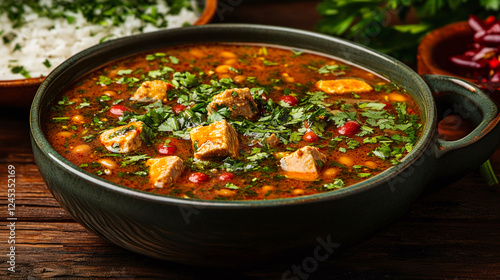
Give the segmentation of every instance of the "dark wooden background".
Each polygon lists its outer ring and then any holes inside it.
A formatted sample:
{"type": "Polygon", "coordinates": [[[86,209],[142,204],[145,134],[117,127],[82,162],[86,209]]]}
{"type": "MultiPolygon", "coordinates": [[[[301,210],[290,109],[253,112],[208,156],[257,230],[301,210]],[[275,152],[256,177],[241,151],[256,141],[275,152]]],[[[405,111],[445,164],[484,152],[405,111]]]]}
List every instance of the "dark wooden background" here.
{"type": "MultiPolygon", "coordinates": [[[[25,279],[55,278],[118,279],[130,278],[147,279],[282,279],[283,273],[295,265],[300,265],[302,259],[295,261],[277,260],[265,267],[232,270],[191,267],[166,262],[135,254],[115,246],[89,232],[77,223],[59,206],[46,187],[34,163],[29,140],[28,108],[10,108],[4,104],[0,104],[0,238],[0,279],[12,278],[25,279]],[[8,273],[7,256],[9,252],[7,218],[7,165],[14,165],[16,169],[16,200],[15,217],[17,217],[15,233],[16,273],[8,273]]],[[[478,172],[472,172],[451,185],[427,191],[399,220],[352,247],[335,253],[310,273],[303,275],[302,279],[375,279],[500,279],[500,186],[487,186],[478,172]]],[[[215,15],[214,22],[242,22],[272,24],[311,30],[319,17],[315,10],[316,1],[221,1],[227,3],[240,3],[215,15]]],[[[500,176],[500,149],[491,159],[496,174],[500,176]]]]}

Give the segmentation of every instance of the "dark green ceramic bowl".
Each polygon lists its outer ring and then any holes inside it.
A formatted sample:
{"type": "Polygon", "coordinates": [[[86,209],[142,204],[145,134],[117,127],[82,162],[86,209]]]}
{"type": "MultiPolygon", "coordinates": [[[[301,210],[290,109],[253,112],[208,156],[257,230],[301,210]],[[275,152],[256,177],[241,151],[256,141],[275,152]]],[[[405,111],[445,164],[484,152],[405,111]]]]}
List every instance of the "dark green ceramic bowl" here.
{"type": "Polygon", "coordinates": [[[401,62],[360,45],[328,36],[292,29],[268,26],[230,24],[226,25],[209,25],[169,30],[130,37],[108,42],[83,51],[65,62],[46,78],[36,94],[31,110],[31,138],[36,162],[43,177],[54,196],[73,218],[90,230],[117,245],[142,254],[175,262],[208,266],[225,266],[269,259],[306,249],[311,251],[319,246],[318,257],[330,254],[340,246],[346,246],[386,225],[407,211],[428,183],[443,178],[451,178],[477,167],[491,156],[500,141],[499,118],[497,108],[492,101],[473,85],[458,79],[442,76],[420,76],[401,62]],[[45,139],[41,123],[53,99],[74,80],[108,62],[140,52],[167,46],[198,42],[251,42],[282,45],[325,53],[347,60],[381,74],[405,88],[416,100],[421,109],[424,123],[422,135],[414,150],[399,164],[372,178],[341,190],[309,196],[265,201],[204,201],[160,196],[123,187],[103,180],[82,170],[59,155],[45,139]],[[443,115],[458,111],[477,124],[477,129],[461,140],[450,142],[436,138],[437,122],[443,115]]]}

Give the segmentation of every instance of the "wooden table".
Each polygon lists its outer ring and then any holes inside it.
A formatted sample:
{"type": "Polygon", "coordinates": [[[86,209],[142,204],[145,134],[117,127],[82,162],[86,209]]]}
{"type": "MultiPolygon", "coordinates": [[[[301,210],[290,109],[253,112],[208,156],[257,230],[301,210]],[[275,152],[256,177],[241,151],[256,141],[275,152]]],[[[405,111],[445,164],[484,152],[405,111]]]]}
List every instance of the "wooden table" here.
{"type": "MultiPolygon", "coordinates": [[[[189,267],[145,257],[117,247],[94,235],[75,222],[58,204],[47,189],[34,163],[29,140],[28,109],[15,109],[2,107],[0,111],[0,220],[3,224],[0,228],[0,280],[9,277],[23,279],[56,278],[118,278],[169,279],[281,279],[284,272],[301,263],[276,261],[263,268],[240,270],[226,270],[189,267]],[[10,164],[16,169],[15,204],[14,216],[9,216],[7,208],[7,171],[10,164]],[[13,231],[15,240],[15,273],[8,271],[10,246],[7,242],[13,231]],[[9,230],[10,218],[17,218],[14,231],[9,230]]],[[[296,279],[500,279],[500,186],[487,186],[478,172],[473,172],[451,185],[424,194],[403,217],[355,246],[335,253],[313,270],[296,279]]],[[[239,21],[275,24],[286,21],[292,12],[302,11],[289,26],[311,29],[317,17],[314,12],[315,1],[284,3],[277,0],[272,8],[283,7],[284,14],[265,10],[268,6],[258,1],[243,2],[232,10],[223,13],[223,21],[235,22],[239,21]]],[[[500,150],[497,150],[491,161],[496,174],[500,176],[500,150]]]]}

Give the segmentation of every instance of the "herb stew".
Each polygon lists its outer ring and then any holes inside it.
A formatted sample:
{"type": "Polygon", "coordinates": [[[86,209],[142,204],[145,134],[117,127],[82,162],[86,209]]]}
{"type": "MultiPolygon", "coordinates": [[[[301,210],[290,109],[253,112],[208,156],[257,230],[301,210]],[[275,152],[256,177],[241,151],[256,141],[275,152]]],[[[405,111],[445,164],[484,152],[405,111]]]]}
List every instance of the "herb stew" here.
{"type": "Polygon", "coordinates": [[[307,51],[267,45],[235,44],[203,44],[171,47],[130,57],[113,63],[80,79],[62,93],[53,103],[44,130],[49,141],[59,153],[84,170],[121,185],[149,192],[186,198],[228,200],[249,200],[272,199],[307,195],[339,189],[369,178],[396,164],[411,150],[418,139],[421,126],[420,111],[413,99],[400,87],[380,76],[335,58],[307,51]]]}

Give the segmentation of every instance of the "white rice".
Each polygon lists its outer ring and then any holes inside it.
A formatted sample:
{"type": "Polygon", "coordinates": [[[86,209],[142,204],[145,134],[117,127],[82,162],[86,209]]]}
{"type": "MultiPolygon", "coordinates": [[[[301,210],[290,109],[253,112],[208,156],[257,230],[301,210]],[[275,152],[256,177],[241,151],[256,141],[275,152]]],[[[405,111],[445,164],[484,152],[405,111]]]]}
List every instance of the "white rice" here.
{"type": "MultiPolygon", "coordinates": [[[[14,28],[6,13],[0,14],[0,39],[5,36],[12,38],[10,42],[4,44],[4,40],[0,40],[0,80],[24,79],[24,75],[12,73],[12,67],[21,66],[28,71],[31,77],[39,77],[48,75],[55,67],[71,56],[82,50],[99,43],[104,38],[115,39],[119,37],[141,33],[154,31],[160,29],[149,23],[146,23],[132,15],[128,16],[120,26],[107,26],[91,24],[80,14],[71,13],[71,16],[75,17],[75,21],[70,25],[65,18],[51,19],[44,17],[39,17],[37,13],[27,9],[23,16],[26,22],[19,28],[14,28]],[[50,68],[43,64],[48,60],[51,64],[50,68]]],[[[196,13],[185,8],[177,15],[167,15],[168,28],[181,27],[186,23],[193,24],[198,18],[196,13]]],[[[169,9],[165,1],[158,1],[157,9],[158,13],[166,13],[169,9]]],[[[46,5],[51,6],[51,0],[42,0],[46,5]]]]}

